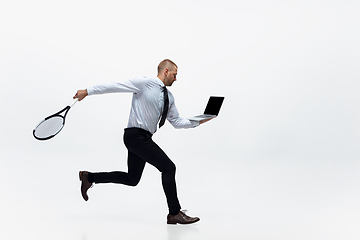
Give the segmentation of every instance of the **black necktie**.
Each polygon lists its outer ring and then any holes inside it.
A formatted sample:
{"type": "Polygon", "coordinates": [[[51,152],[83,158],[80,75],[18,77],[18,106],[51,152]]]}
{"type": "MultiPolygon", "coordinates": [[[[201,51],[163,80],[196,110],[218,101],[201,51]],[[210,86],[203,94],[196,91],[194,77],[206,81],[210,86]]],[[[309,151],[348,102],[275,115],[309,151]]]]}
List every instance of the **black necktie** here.
{"type": "Polygon", "coordinates": [[[164,99],[164,106],[161,118],[159,124],[159,128],[163,126],[164,125],[168,110],[169,102],[167,88],[165,87],[163,87],[164,99]]]}

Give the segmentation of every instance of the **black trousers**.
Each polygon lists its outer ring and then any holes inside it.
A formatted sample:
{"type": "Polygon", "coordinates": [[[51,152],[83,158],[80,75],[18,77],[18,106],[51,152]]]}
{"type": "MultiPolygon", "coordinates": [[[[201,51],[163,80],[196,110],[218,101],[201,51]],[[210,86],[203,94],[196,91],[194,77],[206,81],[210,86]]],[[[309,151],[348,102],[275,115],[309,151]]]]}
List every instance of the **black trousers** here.
{"type": "Polygon", "coordinates": [[[180,211],[181,207],[177,197],[177,192],[176,188],[175,175],[176,168],[175,165],[164,152],[152,139],[152,134],[145,130],[138,128],[126,128],[124,134],[124,143],[128,150],[128,172],[115,171],[113,172],[89,173],[89,181],[97,183],[116,183],[131,186],[136,186],[139,182],[146,162],[157,168],[162,173],[162,184],[166,197],[169,210],[169,214],[175,215],[180,211]]]}

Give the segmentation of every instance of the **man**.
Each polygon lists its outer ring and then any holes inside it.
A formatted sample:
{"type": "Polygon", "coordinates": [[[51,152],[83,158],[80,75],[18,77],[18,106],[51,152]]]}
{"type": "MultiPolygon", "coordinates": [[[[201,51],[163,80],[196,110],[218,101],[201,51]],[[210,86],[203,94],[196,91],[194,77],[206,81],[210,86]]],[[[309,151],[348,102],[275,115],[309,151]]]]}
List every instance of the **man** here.
{"type": "Polygon", "coordinates": [[[152,139],[152,135],[157,131],[157,125],[160,119],[159,128],[163,125],[166,119],[176,128],[192,128],[207,121],[195,122],[180,117],[175,104],[173,95],[165,88],[172,85],[176,81],[177,71],[177,65],[169,59],[164,59],[158,66],[158,73],[157,78],[137,78],[119,83],[104,84],[95,86],[84,90],[79,90],[74,97],[80,101],[89,95],[101,94],[117,92],[132,92],[133,94],[131,109],[127,127],[124,132],[124,143],[128,150],[128,172],[119,172],[121,171],[92,173],[85,171],[80,171],[79,176],[81,183],[81,194],[86,202],[88,199],[87,190],[91,187],[93,183],[117,183],[132,186],[136,186],[140,180],[145,164],[148,163],[157,168],[162,174],[162,185],[166,196],[169,212],[167,219],[167,224],[188,224],[196,222],[201,219],[187,216],[181,209],[177,194],[175,178],[175,165],[156,143],[152,139]]]}

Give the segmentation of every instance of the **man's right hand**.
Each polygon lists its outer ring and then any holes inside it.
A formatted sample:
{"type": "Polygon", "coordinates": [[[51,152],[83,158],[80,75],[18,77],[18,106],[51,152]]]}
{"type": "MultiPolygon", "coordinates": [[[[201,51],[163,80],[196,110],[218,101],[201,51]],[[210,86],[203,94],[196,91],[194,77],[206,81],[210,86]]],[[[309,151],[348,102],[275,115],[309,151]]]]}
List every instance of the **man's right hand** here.
{"type": "Polygon", "coordinates": [[[80,101],[84,99],[88,94],[86,89],[84,90],[78,90],[74,97],[73,96],[74,100],[76,98],[78,98],[78,101],[80,101]]]}

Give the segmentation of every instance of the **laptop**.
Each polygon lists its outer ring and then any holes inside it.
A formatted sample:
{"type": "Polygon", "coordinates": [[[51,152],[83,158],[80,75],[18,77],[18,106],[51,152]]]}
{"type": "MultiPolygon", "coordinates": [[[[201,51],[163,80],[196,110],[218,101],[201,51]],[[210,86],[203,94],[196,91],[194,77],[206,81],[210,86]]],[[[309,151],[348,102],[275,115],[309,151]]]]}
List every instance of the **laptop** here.
{"type": "Polygon", "coordinates": [[[189,120],[194,121],[199,121],[208,119],[216,117],[218,115],[224,99],[224,97],[214,96],[210,96],[207,105],[205,109],[204,114],[188,118],[189,120]]]}

